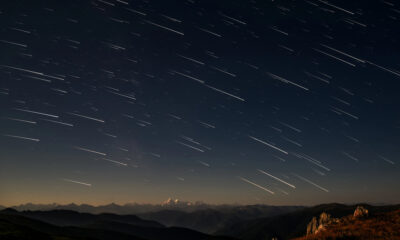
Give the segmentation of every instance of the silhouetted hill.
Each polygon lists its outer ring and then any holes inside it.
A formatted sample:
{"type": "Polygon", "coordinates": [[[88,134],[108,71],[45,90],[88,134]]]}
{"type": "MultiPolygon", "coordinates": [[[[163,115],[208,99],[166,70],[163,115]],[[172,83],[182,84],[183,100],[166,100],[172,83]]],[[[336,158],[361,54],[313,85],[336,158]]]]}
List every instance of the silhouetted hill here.
{"type": "Polygon", "coordinates": [[[7,209],[0,212],[0,239],[74,239],[123,240],[127,239],[136,240],[149,240],[178,239],[208,240],[233,239],[228,237],[215,237],[192,230],[181,228],[166,228],[160,224],[150,221],[142,220],[135,216],[120,216],[113,214],[101,214],[99,215],[85,214],[69,211],[32,212],[34,211],[19,212],[12,209],[7,209]],[[64,226],[58,226],[24,216],[24,214],[44,219],[54,221],[64,226]],[[64,225],[71,222],[74,226],[66,226],[64,225]],[[140,225],[134,225],[127,222],[135,223],[140,225]],[[77,219],[82,216],[82,221],[77,219]]]}
{"type": "MultiPolygon", "coordinates": [[[[213,205],[200,202],[193,203],[181,201],[174,199],[169,199],[161,204],[128,204],[120,205],[112,203],[100,206],[93,206],[86,204],[77,205],[77,204],[60,205],[56,204],[33,204],[29,203],[17,206],[15,208],[26,216],[60,226],[78,226],[84,224],[88,224],[94,221],[93,215],[82,213],[94,213],[102,215],[106,212],[121,214],[134,214],[144,219],[155,221],[169,227],[183,227],[209,234],[213,233],[227,225],[231,225],[237,222],[259,218],[275,216],[301,209],[301,206],[280,206],[258,205],[213,205]],[[75,212],[81,212],[80,216],[75,212]],[[60,212],[60,216],[56,215],[60,212]]],[[[121,219],[123,215],[118,215],[114,214],[114,219],[110,213],[108,216],[96,216],[96,220],[120,222],[137,225],[140,223],[134,223],[135,219],[121,219]]]]}
{"type": "Polygon", "coordinates": [[[10,213],[1,212],[0,215],[0,239],[26,240],[47,239],[72,239],[81,240],[85,239],[102,240],[144,240],[141,238],[122,233],[111,231],[95,229],[89,229],[74,227],[62,227],[56,226],[36,220],[30,219],[26,217],[10,213]]]}
{"type": "Polygon", "coordinates": [[[34,219],[49,223],[54,225],[63,226],[79,226],[91,224],[95,222],[102,221],[118,222],[125,223],[137,226],[148,227],[164,227],[163,225],[157,222],[148,220],[141,219],[134,215],[119,215],[107,213],[100,214],[96,215],[87,213],[81,213],[73,211],[67,210],[54,210],[50,211],[30,211],[14,212],[17,214],[34,219]]]}
{"type": "Polygon", "coordinates": [[[31,229],[31,228],[15,224],[3,219],[0,219],[0,239],[14,240],[20,240],[18,239],[27,240],[34,240],[39,239],[48,240],[52,239],[51,236],[45,233],[31,229]]]}
{"type": "Polygon", "coordinates": [[[171,239],[176,240],[188,240],[186,239],[195,240],[203,240],[232,239],[228,237],[212,236],[192,230],[184,228],[173,227],[167,228],[152,228],[152,229],[134,226],[128,224],[112,222],[98,222],[84,227],[96,229],[110,230],[142,237],[146,239],[157,240],[171,239]]]}
{"type": "MultiPolygon", "coordinates": [[[[244,221],[229,225],[215,232],[218,234],[232,236],[245,240],[271,239],[275,237],[279,239],[289,239],[302,236],[306,234],[307,225],[314,216],[318,216],[323,212],[331,214],[331,216],[336,218],[345,216],[353,213],[357,205],[347,205],[332,203],[334,204],[325,204],[307,208],[286,214],[273,217],[263,218],[248,221],[244,221]]],[[[388,206],[372,206],[365,204],[361,204],[371,211],[373,213],[391,211],[400,208],[400,205],[388,206]]]]}
{"type": "Polygon", "coordinates": [[[400,240],[400,210],[396,210],[394,211],[379,213],[374,213],[360,217],[356,217],[353,215],[349,215],[335,220],[319,229],[316,233],[312,233],[306,236],[295,239],[299,240],[349,240],[347,239],[356,240],[364,240],[381,239],[400,240]]]}
{"type": "Polygon", "coordinates": [[[227,225],[231,225],[237,222],[252,219],[275,216],[301,209],[304,207],[290,206],[277,206],[255,205],[248,205],[250,206],[222,207],[215,209],[205,209],[192,212],[188,212],[169,210],[139,214],[139,216],[145,219],[153,220],[161,223],[167,226],[177,226],[192,229],[206,233],[213,233],[219,229],[227,225]]]}
{"type": "Polygon", "coordinates": [[[271,217],[255,218],[264,214],[278,214],[283,211],[290,211],[289,207],[282,207],[282,209],[264,208],[257,206],[239,208],[211,209],[201,210],[189,213],[180,211],[163,211],[152,213],[148,213],[147,217],[159,218],[163,221],[187,226],[195,228],[203,228],[209,231],[214,228],[222,227],[211,235],[186,228],[176,227],[166,227],[156,221],[144,220],[134,215],[98,214],[79,213],[67,210],[41,211],[25,211],[21,212],[8,208],[0,211],[0,239],[88,239],[109,240],[131,239],[162,240],[166,239],[181,240],[209,240],[228,239],[255,240],[276,238],[280,240],[302,237],[306,234],[307,225],[314,217],[318,216],[323,212],[330,214],[332,218],[341,218],[345,219],[344,224],[336,226],[331,232],[327,232],[328,236],[353,229],[360,237],[364,233],[363,227],[366,232],[371,232],[374,227],[380,228],[378,234],[385,236],[393,229],[399,225],[400,205],[384,206],[373,206],[365,204],[347,205],[333,203],[304,208],[290,209],[293,211],[271,217]],[[353,213],[356,207],[361,205],[366,208],[373,217],[369,222],[353,221],[349,218],[343,218],[353,213]],[[385,225],[385,221],[393,223],[395,225],[385,225]],[[385,213],[396,211],[392,215],[385,213]]]}

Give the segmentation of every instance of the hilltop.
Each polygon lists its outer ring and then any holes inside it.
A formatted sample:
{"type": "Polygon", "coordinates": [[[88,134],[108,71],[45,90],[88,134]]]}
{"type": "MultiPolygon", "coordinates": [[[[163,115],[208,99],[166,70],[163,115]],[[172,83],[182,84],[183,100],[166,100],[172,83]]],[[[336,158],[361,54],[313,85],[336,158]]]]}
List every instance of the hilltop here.
{"type": "MultiPolygon", "coordinates": [[[[394,211],[377,213],[369,215],[367,214],[358,215],[356,209],[355,214],[336,219],[330,219],[329,215],[322,213],[319,219],[330,222],[321,226],[313,232],[310,232],[305,236],[294,240],[338,240],[342,239],[363,240],[389,239],[393,240],[400,239],[400,209],[394,211]]],[[[314,225],[311,221],[309,226],[314,225]]],[[[307,230],[312,230],[308,228],[307,230]]]]}

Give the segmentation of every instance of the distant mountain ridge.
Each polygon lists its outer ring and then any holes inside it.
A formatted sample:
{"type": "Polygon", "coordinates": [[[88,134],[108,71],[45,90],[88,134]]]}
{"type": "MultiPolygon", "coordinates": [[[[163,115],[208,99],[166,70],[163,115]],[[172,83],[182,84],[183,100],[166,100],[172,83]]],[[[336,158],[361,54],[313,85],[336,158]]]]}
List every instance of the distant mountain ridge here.
{"type": "Polygon", "coordinates": [[[55,203],[47,204],[37,204],[29,203],[12,206],[9,207],[15,209],[18,211],[24,211],[29,210],[34,211],[41,210],[45,211],[52,210],[70,210],[74,211],[92,213],[94,214],[101,213],[130,214],[135,214],[147,212],[151,212],[165,210],[176,210],[189,212],[198,210],[203,209],[236,206],[240,205],[227,205],[229,204],[219,205],[207,204],[200,201],[194,202],[181,201],[177,199],[170,198],[165,201],[159,204],[151,204],[129,203],[123,204],[121,205],[114,203],[107,204],[103,205],[95,206],[87,204],[77,204],[73,203],[67,204],[59,204],[55,203]]]}
{"type": "Polygon", "coordinates": [[[233,224],[237,222],[254,219],[265,217],[271,217],[303,209],[303,207],[293,206],[279,206],[257,205],[250,205],[246,206],[233,206],[229,207],[227,206],[216,208],[201,209],[196,211],[188,212],[173,210],[164,210],[153,212],[138,214],[141,218],[146,219],[153,220],[168,226],[176,226],[183,227],[211,234],[224,227],[233,224]]]}
{"type": "Polygon", "coordinates": [[[86,213],[82,213],[70,210],[61,210],[39,211],[18,211],[10,209],[6,209],[0,212],[7,213],[13,213],[11,214],[22,216],[41,221],[51,224],[59,226],[80,226],[89,225],[98,222],[104,221],[120,223],[124,223],[141,227],[146,227],[161,228],[165,227],[165,226],[155,221],[141,219],[135,215],[119,215],[110,213],[94,214],[86,213]]]}
{"type": "MultiPolygon", "coordinates": [[[[390,236],[399,237],[400,233],[397,229],[400,225],[400,205],[376,206],[365,204],[348,205],[334,203],[318,205],[311,207],[278,207],[261,205],[247,206],[227,206],[211,209],[199,210],[190,212],[171,210],[143,213],[138,216],[134,215],[119,215],[111,213],[94,214],[65,210],[35,211],[19,211],[9,208],[0,211],[0,239],[33,239],[59,239],[68,240],[72,239],[113,240],[131,239],[146,240],[187,240],[223,240],[234,239],[247,240],[276,239],[281,240],[305,237],[304,239],[330,239],[332,238],[318,238],[321,236],[335,236],[332,239],[351,239],[368,234],[376,234],[382,237],[376,239],[397,239],[390,236]],[[170,227],[166,223],[186,226],[184,227],[170,227]],[[364,219],[369,213],[371,217],[365,223],[364,219]],[[381,230],[375,232],[373,226],[378,226],[381,230]],[[343,237],[343,233],[349,234],[350,238],[343,237]],[[203,232],[192,230],[188,228],[199,229],[203,232]],[[351,232],[353,228],[358,232],[351,232]],[[210,235],[204,232],[212,232],[210,235]],[[353,221],[355,217],[358,221],[353,221]]],[[[170,203],[175,205],[176,201],[170,203]]]]}
{"type": "Polygon", "coordinates": [[[123,205],[111,204],[100,206],[93,206],[86,204],[79,205],[73,204],[64,205],[52,204],[24,204],[12,208],[22,212],[25,216],[62,226],[67,224],[60,223],[61,219],[54,219],[51,221],[47,221],[49,216],[54,216],[59,211],[64,211],[62,221],[72,224],[64,218],[69,215],[69,211],[81,212],[79,221],[85,221],[90,215],[83,213],[99,214],[104,215],[104,213],[124,215],[130,215],[134,214],[144,219],[157,222],[169,227],[181,227],[199,231],[204,233],[211,234],[224,227],[240,221],[248,220],[265,217],[270,217],[298,210],[304,208],[300,206],[280,206],[258,205],[214,205],[197,202],[193,203],[189,202],[181,201],[177,199],[170,198],[160,204],[155,205],[147,204],[127,204],[123,205]]]}
{"type": "Polygon", "coordinates": [[[192,230],[178,227],[168,228],[160,224],[153,221],[143,220],[134,215],[124,216],[112,214],[102,214],[96,215],[65,210],[41,211],[29,211],[19,212],[14,209],[8,208],[0,211],[0,239],[24,240],[31,239],[61,239],[65,240],[74,239],[109,240],[164,240],[168,239],[181,240],[191,239],[192,240],[226,240],[234,238],[209,235],[192,230]]]}
{"type": "MultiPolygon", "coordinates": [[[[112,203],[103,205],[95,206],[87,204],[77,204],[73,203],[67,204],[59,204],[55,203],[47,204],[39,204],[27,203],[8,207],[20,211],[25,211],[29,210],[34,211],[65,210],[69,210],[96,214],[103,213],[128,214],[136,214],[169,210],[174,210],[188,212],[192,212],[200,210],[212,209],[219,210],[223,210],[235,208],[241,208],[251,206],[256,206],[262,208],[283,208],[287,207],[300,208],[303,206],[276,206],[260,204],[250,205],[228,204],[210,204],[199,201],[194,202],[184,201],[172,198],[168,198],[167,200],[159,204],[150,204],[132,203],[120,204],[112,203]]],[[[0,210],[2,209],[0,205],[0,210]]]]}

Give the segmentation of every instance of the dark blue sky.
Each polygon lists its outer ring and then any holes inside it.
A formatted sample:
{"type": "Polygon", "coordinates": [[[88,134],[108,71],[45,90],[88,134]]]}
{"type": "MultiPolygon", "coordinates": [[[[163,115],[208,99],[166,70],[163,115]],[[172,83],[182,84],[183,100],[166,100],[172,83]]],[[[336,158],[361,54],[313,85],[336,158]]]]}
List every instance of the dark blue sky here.
{"type": "Polygon", "coordinates": [[[400,174],[398,166],[400,135],[400,62],[399,51],[400,7],[393,1],[230,1],[147,1],[109,0],[77,1],[10,1],[0,3],[0,204],[10,205],[28,202],[41,203],[88,203],[92,204],[138,202],[158,203],[169,197],[213,203],[315,204],[325,202],[398,202],[400,174]]]}

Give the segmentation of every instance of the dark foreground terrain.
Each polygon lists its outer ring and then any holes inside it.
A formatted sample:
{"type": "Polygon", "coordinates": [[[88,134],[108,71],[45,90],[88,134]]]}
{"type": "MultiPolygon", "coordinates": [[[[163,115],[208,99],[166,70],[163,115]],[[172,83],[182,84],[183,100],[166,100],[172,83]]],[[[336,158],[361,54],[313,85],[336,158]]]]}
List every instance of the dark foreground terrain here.
{"type": "Polygon", "coordinates": [[[330,240],[361,239],[365,240],[380,239],[400,240],[400,210],[390,211],[392,212],[378,213],[363,217],[355,217],[353,214],[339,219],[325,226],[315,233],[311,233],[303,237],[294,239],[297,240],[330,240]]]}
{"type": "Polygon", "coordinates": [[[365,204],[347,205],[333,203],[331,204],[325,204],[307,208],[274,217],[261,218],[248,221],[239,222],[221,229],[215,233],[219,234],[233,236],[240,239],[247,240],[274,239],[272,238],[280,239],[291,239],[305,236],[307,232],[307,226],[313,218],[321,215],[321,213],[327,213],[333,218],[340,218],[354,213],[357,206],[363,206],[368,209],[370,214],[374,214],[390,212],[395,210],[400,209],[400,205],[382,206],[373,206],[365,204]]]}
{"type": "MultiPolygon", "coordinates": [[[[226,216],[225,210],[201,210],[190,213],[177,211],[143,214],[147,220],[135,215],[121,215],[109,213],[96,214],[84,213],[68,210],[30,211],[18,211],[9,208],[0,211],[0,239],[76,239],[111,240],[128,239],[159,240],[171,239],[176,240],[182,239],[199,240],[238,239],[247,240],[274,239],[290,239],[297,238],[302,240],[329,239],[399,239],[400,205],[384,206],[374,206],[363,204],[353,205],[331,204],[325,204],[312,207],[295,209],[281,214],[264,217],[265,212],[260,212],[260,217],[256,219],[253,207],[246,207],[241,210],[243,215],[252,216],[254,219],[247,220],[239,217],[226,219],[220,216],[226,216]],[[206,226],[205,222],[210,222],[216,225],[217,230],[212,234],[204,233],[194,230],[206,226]],[[358,206],[368,210],[368,216],[360,218],[352,217],[358,206]],[[318,216],[325,216],[329,216],[328,223],[318,227],[318,216]],[[174,222],[178,224],[167,227],[153,219],[161,217],[166,222],[174,222]],[[184,219],[192,229],[180,227],[184,219]],[[317,223],[312,226],[312,221],[317,223]]],[[[236,215],[239,210],[234,210],[236,215]]]]}
{"type": "Polygon", "coordinates": [[[128,239],[133,240],[144,240],[179,239],[207,240],[234,239],[229,237],[212,236],[192,230],[176,227],[166,227],[156,222],[143,220],[133,215],[122,216],[113,214],[104,214],[96,215],[79,213],[71,211],[65,211],[61,210],[44,212],[19,212],[12,209],[6,209],[0,212],[0,239],[17,239],[21,240],[26,239],[59,239],[65,240],[69,239],[120,240],[128,239]],[[51,220],[54,224],[46,223],[51,220]]]}

